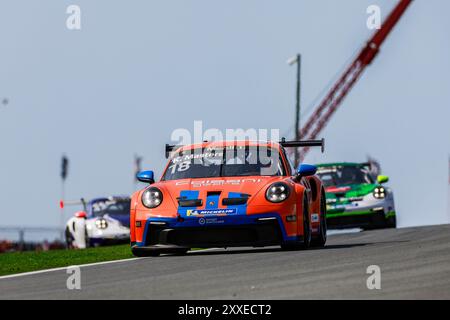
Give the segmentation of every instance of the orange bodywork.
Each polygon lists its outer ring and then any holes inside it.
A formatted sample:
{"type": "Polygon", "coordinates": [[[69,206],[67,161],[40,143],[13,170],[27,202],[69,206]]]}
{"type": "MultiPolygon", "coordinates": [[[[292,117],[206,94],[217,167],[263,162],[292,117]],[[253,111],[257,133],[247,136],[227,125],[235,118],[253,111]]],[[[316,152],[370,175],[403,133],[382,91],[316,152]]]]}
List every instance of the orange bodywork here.
{"type": "MultiPolygon", "coordinates": [[[[157,188],[162,192],[163,200],[160,205],[152,209],[146,207],[142,202],[142,194],[147,188],[141,190],[134,193],[131,199],[130,230],[131,244],[145,246],[149,241],[148,228],[151,223],[170,223],[171,228],[194,228],[202,227],[223,228],[227,226],[231,226],[274,218],[280,225],[282,238],[280,242],[298,241],[303,235],[303,215],[305,196],[308,203],[312,234],[319,232],[320,215],[325,213],[320,211],[323,193],[321,180],[316,176],[302,178],[298,181],[294,174],[283,149],[278,143],[268,142],[232,141],[230,142],[215,142],[190,145],[179,148],[176,153],[197,148],[237,146],[249,146],[268,147],[279,152],[281,161],[284,168],[284,175],[272,176],[249,176],[227,177],[201,178],[160,181],[149,185],[157,188]],[[250,195],[245,205],[238,208],[237,214],[231,217],[226,214],[202,215],[189,216],[189,209],[180,215],[179,197],[183,192],[195,194],[195,198],[203,199],[202,204],[195,208],[200,212],[207,209],[214,201],[216,213],[222,209],[226,210],[229,206],[223,205],[224,199],[233,194],[243,194],[250,195]],[[276,182],[284,182],[290,190],[289,198],[279,203],[272,203],[266,199],[267,188],[276,182]],[[207,221],[205,225],[198,225],[197,221],[207,221]],[[208,218],[213,222],[208,225],[208,218]],[[211,194],[216,198],[209,198],[211,194]]],[[[164,170],[168,170],[169,163],[164,170]]]]}

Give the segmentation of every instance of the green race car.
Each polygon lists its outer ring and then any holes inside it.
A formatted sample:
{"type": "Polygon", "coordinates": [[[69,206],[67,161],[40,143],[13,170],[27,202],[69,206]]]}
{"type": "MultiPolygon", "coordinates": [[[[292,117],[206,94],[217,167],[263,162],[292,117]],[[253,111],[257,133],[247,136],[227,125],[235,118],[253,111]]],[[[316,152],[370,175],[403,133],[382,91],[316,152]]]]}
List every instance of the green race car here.
{"type": "Polygon", "coordinates": [[[365,229],[384,228],[396,228],[396,214],[393,194],[392,190],[384,185],[390,179],[386,176],[382,175],[375,176],[370,170],[370,163],[331,163],[329,164],[318,164],[317,174],[322,181],[325,188],[327,207],[327,225],[331,228],[348,228],[357,227],[365,229]]]}

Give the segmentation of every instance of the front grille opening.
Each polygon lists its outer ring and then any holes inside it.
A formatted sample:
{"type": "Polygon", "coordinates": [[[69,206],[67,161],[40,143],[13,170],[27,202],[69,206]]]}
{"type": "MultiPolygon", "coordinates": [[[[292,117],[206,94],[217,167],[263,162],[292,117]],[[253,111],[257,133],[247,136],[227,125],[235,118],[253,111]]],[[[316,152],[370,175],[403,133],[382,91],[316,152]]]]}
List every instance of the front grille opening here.
{"type": "Polygon", "coordinates": [[[258,240],[257,231],[250,229],[214,229],[192,230],[187,229],[185,230],[176,230],[170,232],[166,242],[172,244],[181,245],[185,243],[194,244],[199,244],[208,243],[212,245],[219,245],[231,242],[236,244],[247,243],[258,240]]]}
{"type": "Polygon", "coordinates": [[[202,199],[178,199],[179,206],[182,207],[195,207],[202,206],[202,199]]]}
{"type": "Polygon", "coordinates": [[[253,225],[235,226],[213,227],[202,227],[186,228],[168,229],[163,226],[151,226],[147,235],[146,245],[164,244],[195,247],[220,247],[243,246],[257,246],[276,245],[282,243],[282,235],[277,221],[268,221],[253,225]]]}
{"type": "Polygon", "coordinates": [[[240,197],[238,198],[225,198],[222,200],[222,204],[226,206],[241,205],[243,205],[247,203],[248,197],[240,197]]]}
{"type": "Polygon", "coordinates": [[[354,227],[367,227],[373,225],[383,225],[385,221],[383,212],[380,214],[369,214],[365,215],[345,216],[339,216],[335,217],[327,218],[327,225],[329,229],[342,229],[354,227]]]}

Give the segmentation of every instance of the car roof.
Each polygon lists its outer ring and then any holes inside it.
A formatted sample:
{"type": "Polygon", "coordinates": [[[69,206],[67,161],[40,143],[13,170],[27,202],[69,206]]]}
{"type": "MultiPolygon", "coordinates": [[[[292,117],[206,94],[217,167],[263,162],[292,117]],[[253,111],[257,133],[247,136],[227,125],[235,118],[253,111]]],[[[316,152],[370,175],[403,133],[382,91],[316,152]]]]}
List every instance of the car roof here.
{"type": "Polygon", "coordinates": [[[340,166],[355,167],[359,167],[364,166],[364,163],[346,162],[338,162],[334,163],[330,163],[318,164],[315,166],[320,167],[333,167],[340,166]]]}
{"type": "Polygon", "coordinates": [[[217,147],[240,146],[257,146],[268,147],[273,148],[278,150],[281,148],[280,144],[276,142],[266,141],[244,140],[224,140],[222,141],[216,141],[197,143],[188,145],[180,146],[178,149],[174,150],[176,154],[182,151],[190,150],[198,148],[205,148],[209,147],[212,148],[217,147]]]}
{"type": "Polygon", "coordinates": [[[93,203],[101,201],[114,200],[124,200],[129,199],[129,196],[119,195],[115,195],[117,196],[101,197],[94,198],[88,201],[89,204],[93,204],[93,203]]]}

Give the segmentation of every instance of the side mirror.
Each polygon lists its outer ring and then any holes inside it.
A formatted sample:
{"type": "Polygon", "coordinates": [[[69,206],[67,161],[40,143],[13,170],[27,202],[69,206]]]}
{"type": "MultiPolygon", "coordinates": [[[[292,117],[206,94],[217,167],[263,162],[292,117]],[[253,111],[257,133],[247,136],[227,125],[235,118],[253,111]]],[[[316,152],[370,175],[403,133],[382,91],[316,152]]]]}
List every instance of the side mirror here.
{"type": "Polygon", "coordinates": [[[87,218],[87,213],[84,211],[79,211],[75,213],[75,217],[80,218],[87,218]]]}
{"type": "Polygon", "coordinates": [[[136,176],[137,180],[141,182],[152,184],[155,182],[154,179],[154,175],[153,171],[140,171],[136,176]]]}
{"type": "Polygon", "coordinates": [[[385,175],[378,175],[377,180],[378,183],[380,184],[387,183],[389,181],[389,177],[385,175]]]}
{"type": "Polygon", "coordinates": [[[297,175],[300,177],[311,176],[315,174],[317,170],[317,167],[313,165],[305,164],[300,164],[297,170],[297,175]]]}

